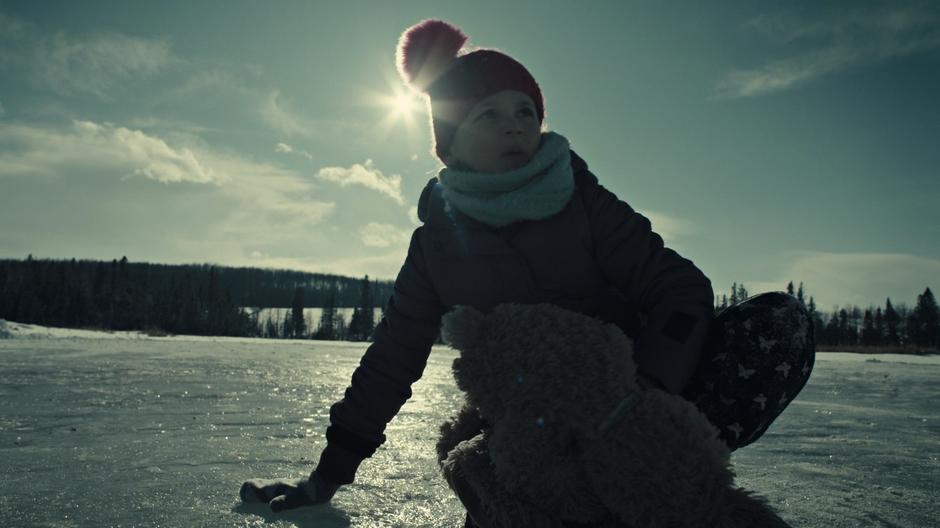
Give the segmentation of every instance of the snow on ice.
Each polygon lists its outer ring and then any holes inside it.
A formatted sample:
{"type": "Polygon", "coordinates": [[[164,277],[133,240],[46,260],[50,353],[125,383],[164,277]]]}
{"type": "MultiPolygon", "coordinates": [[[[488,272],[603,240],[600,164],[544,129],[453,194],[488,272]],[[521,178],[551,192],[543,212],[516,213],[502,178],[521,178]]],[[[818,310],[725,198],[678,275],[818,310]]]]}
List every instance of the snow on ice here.
{"type": "MultiPolygon", "coordinates": [[[[179,336],[151,337],[136,333],[98,333],[0,322],[0,363],[0,524],[7,526],[188,526],[461,527],[464,512],[439,475],[433,453],[438,425],[459,408],[461,397],[449,371],[455,352],[443,346],[434,349],[423,378],[413,387],[414,395],[388,427],[386,444],[360,467],[355,484],[341,488],[330,504],[276,516],[259,507],[239,504],[239,484],[249,477],[302,476],[311,470],[321,449],[330,405],[341,396],[367,344],[179,336]]],[[[760,441],[733,455],[739,484],[765,495],[793,526],[834,528],[874,526],[933,527],[940,514],[936,492],[940,484],[940,357],[927,357],[820,353],[810,383],[760,441]]]]}

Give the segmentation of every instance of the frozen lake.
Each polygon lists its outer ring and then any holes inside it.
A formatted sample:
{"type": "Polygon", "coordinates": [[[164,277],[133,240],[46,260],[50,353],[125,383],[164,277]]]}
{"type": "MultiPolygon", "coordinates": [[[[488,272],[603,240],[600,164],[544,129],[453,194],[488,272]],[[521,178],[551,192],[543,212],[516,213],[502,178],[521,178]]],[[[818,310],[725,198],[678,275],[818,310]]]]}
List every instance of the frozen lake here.
{"type": "MultiPolygon", "coordinates": [[[[365,344],[214,338],[97,338],[89,333],[84,337],[0,338],[0,524],[13,527],[140,526],[461,527],[464,512],[438,473],[433,451],[439,424],[458,408],[461,398],[449,371],[455,352],[435,347],[423,378],[414,386],[414,396],[387,428],[388,443],[362,465],[355,484],[341,488],[330,504],[276,517],[261,507],[245,507],[238,500],[239,483],[250,477],[301,476],[309,472],[323,446],[329,406],[340,398],[365,348],[365,344]]],[[[820,353],[814,374],[804,391],[760,441],[733,455],[739,484],[766,495],[794,527],[931,527],[940,516],[940,358],[820,353]]]]}

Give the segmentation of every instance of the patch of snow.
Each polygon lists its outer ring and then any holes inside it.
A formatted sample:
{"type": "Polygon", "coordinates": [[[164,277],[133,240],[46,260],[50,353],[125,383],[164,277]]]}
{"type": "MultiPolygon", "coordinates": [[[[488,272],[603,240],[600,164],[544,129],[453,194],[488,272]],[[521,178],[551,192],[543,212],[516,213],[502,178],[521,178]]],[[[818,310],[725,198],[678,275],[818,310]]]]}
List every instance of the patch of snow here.
{"type": "Polygon", "coordinates": [[[240,343],[264,343],[269,345],[290,344],[327,345],[332,347],[345,348],[358,348],[366,349],[370,342],[312,340],[308,339],[273,339],[250,337],[210,336],[180,335],[152,336],[140,331],[110,331],[52,327],[7,321],[0,319],[0,339],[55,339],[128,340],[169,341],[240,343]]]}
{"type": "Polygon", "coordinates": [[[11,339],[72,339],[76,338],[95,339],[138,339],[148,337],[140,332],[113,332],[67,328],[49,327],[37,325],[0,320],[0,337],[11,339]]]}

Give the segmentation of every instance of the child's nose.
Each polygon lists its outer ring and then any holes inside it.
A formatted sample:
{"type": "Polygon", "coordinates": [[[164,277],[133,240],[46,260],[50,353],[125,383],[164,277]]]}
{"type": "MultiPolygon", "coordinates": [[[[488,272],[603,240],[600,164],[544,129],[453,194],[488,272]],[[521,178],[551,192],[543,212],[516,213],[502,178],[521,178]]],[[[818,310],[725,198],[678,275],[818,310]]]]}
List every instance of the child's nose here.
{"type": "Polygon", "coordinates": [[[508,117],[504,122],[504,131],[508,134],[518,134],[524,131],[524,125],[522,120],[516,117],[508,117]]]}

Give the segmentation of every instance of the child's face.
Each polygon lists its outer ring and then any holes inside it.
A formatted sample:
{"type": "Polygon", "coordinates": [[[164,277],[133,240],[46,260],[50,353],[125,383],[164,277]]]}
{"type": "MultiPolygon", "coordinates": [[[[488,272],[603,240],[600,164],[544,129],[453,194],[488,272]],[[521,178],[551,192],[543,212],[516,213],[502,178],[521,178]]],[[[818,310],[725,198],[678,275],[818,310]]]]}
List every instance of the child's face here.
{"type": "Polygon", "coordinates": [[[501,172],[516,169],[528,163],[538,149],[541,138],[540,124],[533,100],[526,94],[513,90],[505,90],[484,98],[474,106],[458,128],[447,155],[444,160],[449,167],[464,167],[477,172],[501,172]]]}

